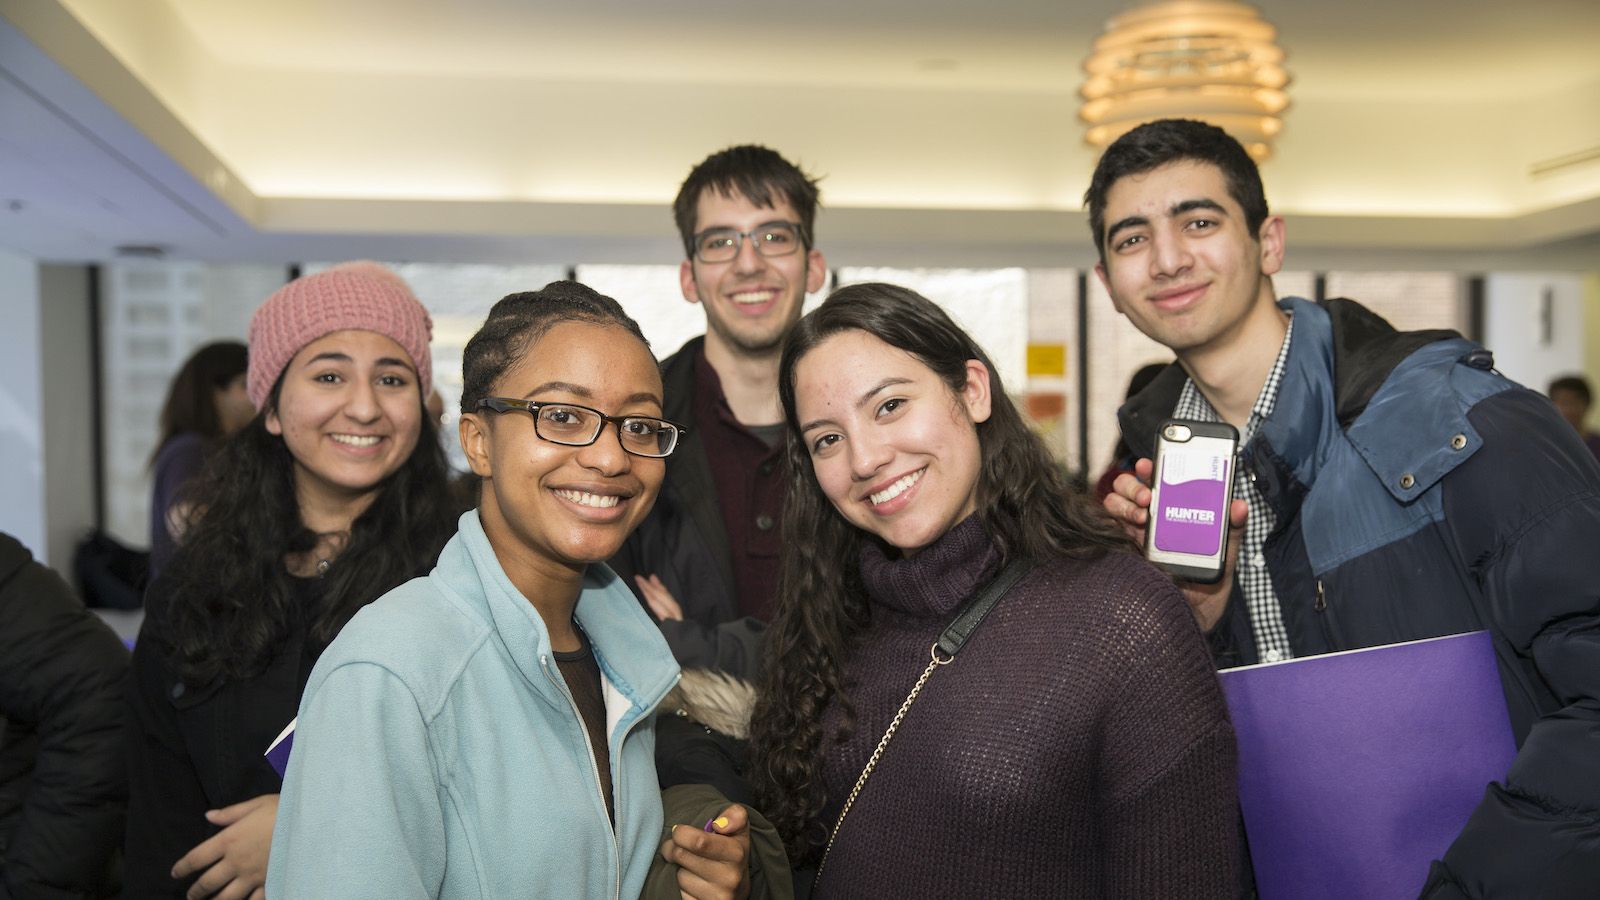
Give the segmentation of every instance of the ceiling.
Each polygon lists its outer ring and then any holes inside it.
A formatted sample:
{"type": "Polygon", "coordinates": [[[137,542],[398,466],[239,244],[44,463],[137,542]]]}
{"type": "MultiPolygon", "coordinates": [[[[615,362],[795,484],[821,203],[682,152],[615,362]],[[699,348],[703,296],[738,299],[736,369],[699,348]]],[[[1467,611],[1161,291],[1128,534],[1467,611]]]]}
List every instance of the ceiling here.
{"type": "MultiPolygon", "coordinates": [[[[1095,157],[1075,119],[1081,62],[1105,22],[1128,4],[1103,0],[818,0],[772,7],[725,1],[591,0],[580,5],[539,0],[272,0],[0,0],[0,247],[47,259],[106,259],[119,244],[158,245],[172,257],[274,261],[341,257],[542,262],[673,261],[679,252],[664,208],[690,165],[722,145],[767,142],[824,177],[823,241],[833,263],[1080,264],[1091,258],[1079,202],[1095,157]]],[[[1270,199],[1289,217],[1291,240],[1321,260],[1594,268],[1600,228],[1600,2],[1552,0],[1522,7],[1471,0],[1262,2],[1288,53],[1293,103],[1275,157],[1264,169],[1270,199]]]]}

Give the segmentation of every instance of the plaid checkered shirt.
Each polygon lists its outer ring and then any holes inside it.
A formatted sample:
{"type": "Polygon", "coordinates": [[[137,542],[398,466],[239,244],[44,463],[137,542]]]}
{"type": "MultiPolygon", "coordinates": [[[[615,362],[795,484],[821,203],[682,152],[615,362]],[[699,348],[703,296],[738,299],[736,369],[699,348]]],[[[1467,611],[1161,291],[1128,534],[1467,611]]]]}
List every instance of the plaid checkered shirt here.
{"type": "MultiPolygon", "coordinates": [[[[1274,662],[1293,658],[1280,607],[1263,554],[1263,544],[1275,525],[1275,517],[1252,481],[1237,465],[1234,474],[1234,495],[1248,501],[1249,511],[1236,568],[1237,582],[1245,600],[1260,661],[1274,662]]],[[[1263,420],[1271,415],[1286,366],[1293,326],[1291,317],[1280,351],[1256,400],[1240,437],[1240,447],[1247,445],[1263,420]]],[[[1223,422],[1222,418],[1190,379],[1185,383],[1172,417],[1208,422],[1223,422]]]]}

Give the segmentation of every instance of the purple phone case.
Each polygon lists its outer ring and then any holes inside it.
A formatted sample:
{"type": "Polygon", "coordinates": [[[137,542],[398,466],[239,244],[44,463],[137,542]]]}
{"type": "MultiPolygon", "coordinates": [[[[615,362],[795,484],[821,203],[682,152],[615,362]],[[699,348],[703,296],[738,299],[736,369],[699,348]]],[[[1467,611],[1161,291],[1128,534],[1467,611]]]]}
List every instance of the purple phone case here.
{"type": "Polygon", "coordinates": [[[1231,457],[1218,460],[1219,478],[1205,478],[1176,483],[1167,480],[1168,466],[1163,466],[1160,490],[1160,506],[1156,511],[1157,520],[1154,529],[1154,546],[1161,551],[1183,553],[1209,557],[1218,554],[1226,525],[1225,505],[1231,474],[1231,457]]]}

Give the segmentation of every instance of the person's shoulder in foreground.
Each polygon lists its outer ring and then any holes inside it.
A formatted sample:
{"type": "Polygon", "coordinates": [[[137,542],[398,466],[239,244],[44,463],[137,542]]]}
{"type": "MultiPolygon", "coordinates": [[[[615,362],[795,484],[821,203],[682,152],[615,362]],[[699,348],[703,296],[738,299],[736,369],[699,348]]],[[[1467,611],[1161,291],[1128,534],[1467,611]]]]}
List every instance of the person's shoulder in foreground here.
{"type": "Polygon", "coordinates": [[[0,732],[0,757],[5,761],[0,779],[0,897],[98,896],[112,885],[110,860],[121,834],[127,791],[122,754],[123,686],[129,654],[111,630],[87,609],[58,575],[33,559],[28,549],[11,535],[0,533],[0,732]]]}

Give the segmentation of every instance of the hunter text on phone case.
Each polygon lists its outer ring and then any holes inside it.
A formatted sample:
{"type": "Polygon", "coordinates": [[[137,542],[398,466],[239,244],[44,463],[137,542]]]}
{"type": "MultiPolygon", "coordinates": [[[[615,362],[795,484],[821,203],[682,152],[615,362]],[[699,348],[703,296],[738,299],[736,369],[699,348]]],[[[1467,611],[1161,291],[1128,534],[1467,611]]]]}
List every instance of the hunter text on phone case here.
{"type": "Polygon", "coordinates": [[[1158,550],[1206,556],[1215,555],[1219,550],[1223,528],[1222,505],[1226,496],[1229,458],[1196,453],[1176,453],[1164,456],[1160,478],[1160,509],[1154,542],[1158,550]]]}

